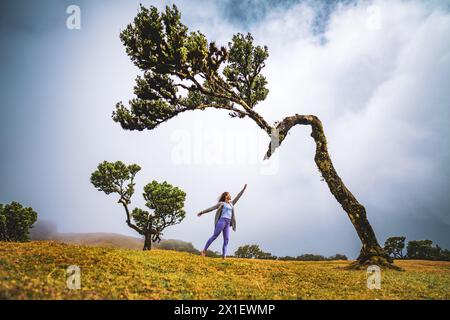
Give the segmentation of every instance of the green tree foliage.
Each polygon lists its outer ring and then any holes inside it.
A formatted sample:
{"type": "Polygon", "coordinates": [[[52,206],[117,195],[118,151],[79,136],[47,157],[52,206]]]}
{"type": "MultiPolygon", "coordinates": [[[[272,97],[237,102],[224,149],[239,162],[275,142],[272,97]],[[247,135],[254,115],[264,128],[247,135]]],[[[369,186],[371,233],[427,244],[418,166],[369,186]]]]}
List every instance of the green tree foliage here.
{"type": "Polygon", "coordinates": [[[254,244],[255,245],[247,245],[241,246],[234,252],[234,257],[241,258],[246,258],[250,259],[254,258],[259,259],[266,259],[283,260],[287,261],[291,260],[296,261],[320,261],[343,260],[349,260],[346,256],[342,254],[335,254],[334,256],[326,257],[321,255],[311,254],[303,254],[296,257],[288,256],[280,257],[274,256],[270,253],[264,252],[258,245],[254,244]]]}
{"type": "Polygon", "coordinates": [[[132,211],[131,215],[136,224],[141,229],[145,231],[147,227],[152,229],[152,241],[160,241],[164,229],[170,226],[180,223],[185,218],[184,203],[186,194],[178,188],[171,185],[166,182],[160,183],[153,181],[144,187],[144,191],[143,196],[146,202],[146,207],[151,210],[144,210],[136,208],[132,211]]]}
{"type": "Polygon", "coordinates": [[[416,241],[409,241],[407,247],[407,258],[410,259],[438,260],[443,260],[450,261],[450,251],[445,249],[440,248],[437,244],[434,248],[432,240],[418,240],[416,241]]]}
{"type": "Polygon", "coordinates": [[[147,8],[141,5],[140,10],[133,22],[122,31],[120,37],[133,63],[143,71],[143,75],[137,77],[134,92],[137,97],[129,101],[130,109],[126,108],[123,103],[119,102],[113,115],[114,121],[119,122],[124,129],[135,130],[152,129],[161,123],[187,110],[202,110],[208,107],[227,109],[232,117],[236,116],[243,117],[248,116],[253,118],[266,130],[270,128],[258,114],[252,112],[257,103],[265,99],[268,93],[267,81],[261,73],[268,55],[267,47],[255,46],[251,35],[236,34],[227,47],[219,47],[213,42],[208,43],[207,39],[200,31],[188,32],[188,28],[181,22],[181,16],[176,6],[168,7],[161,13],[154,7],[147,8]]]}
{"type": "Polygon", "coordinates": [[[323,261],[327,260],[327,258],[321,255],[311,254],[303,254],[296,257],[296,260],[303,261],[323,261]]]}
{"type": "Polygon", "coordinates": [[[258,245],[245,245],[240,247],[235,251],[234,256],[238,258],[243,258],[268,259],[275,259],[277,258],[271,255],[273,254],[262,251],[258,245]]]}
{"type": "Polygon", "coordinates": [[[291,256],[282,256],[278,257],[278,260],[287,261],[291,261],[296,259],[295,257],[291,256]]]}
{"type": "Polygon", "coordinates": [[[450,250],[446,249],[442,249],[442,251],[441,251],[439,260],[450,261],[450,250]]]}
{"type": "Polygon", "coordinates": [[[340,253],[336,254],[333,256],[328,257],[328,260],[348,260],[347,256],[343,254],[338,254],[340,253]]]}
{"type": "Polygon", "coordinates": [[[37,213],[30,207],[27,208],[16,202],[12,202],[12,203],[4,205],[0,203],[0,241],[5,241],[22,242],[29,241],[29,231],[37,219],[37,213]]]}
{"type": "Polygon", "coordinates": [[[119,194],[121,201],[128,203],[134,192],[135,183],[134,182],[135,175],[141,170],[141,167],[135,164],[127,166],[122,161],[110,162],[105,161],[98,165],[97,170],[92,173],[91,178],[91,182],[99,191],[103,191],[107,194],[115,193],[119,194]]]}
{"type": "Polygon", "coordinates": [[[398,237],[391,237],[387,239],[386,240],[384,246],[385,251],[391,256],[394,258],[399,259],[404,257],[403,254],[403,250],[405,247],[405,241],[406,237],[402,236],[398,237]]]}
{"type": "Polygon", "coordinates": [[[126,224],[140,234],[144,236],[144,250],[151,249],[151,243],[160,241],[164,230],[168,227],[179,223],[185,218],[184,203],[186,194],[180,189],[166,182],[160,183],[153,181],[145,186],[143,195],[147,209],[135,208],[130,213],[129,206],[134,190],[135,183],[134,180],[136,174],[141,170],[140,166],[134,164],[126,166],[122,161],[110,162],[104,161],[98,165],[97,169],[91,175],[91,182],[99,191],[103,191],[107,194],[115,193],[119,195],[119,201],[125,209],[126,215],[126,224]]]}
{"type": "Polygon", "coordinates": [[[218,251],[207,250],[205,254],[206,257],[217,258],[222,258],[222,253],[216,252],[218,251]]]}
{"type": "Polygon", "coordinates": [[[312,254],[303,254],[296,257],[289,256],[279,257],[278,260],[283,260],[287,261],[291,260],[300,261],[323,261],[344,260],[348,260],[347,256],[338,253],[333,256],[328,257],[328,258],[322,255],[312,254]]]}
{"type": "Polygon", "coordinates": [[[182,252],[187,252],[195,254],[200,254],[200,251],[195,248],[192,243],[187,242],[179,240],[169,239],[168,240],[164,240],[160,242],[157,246],[157,249],[166,250],[172,250],[182,252]]]}

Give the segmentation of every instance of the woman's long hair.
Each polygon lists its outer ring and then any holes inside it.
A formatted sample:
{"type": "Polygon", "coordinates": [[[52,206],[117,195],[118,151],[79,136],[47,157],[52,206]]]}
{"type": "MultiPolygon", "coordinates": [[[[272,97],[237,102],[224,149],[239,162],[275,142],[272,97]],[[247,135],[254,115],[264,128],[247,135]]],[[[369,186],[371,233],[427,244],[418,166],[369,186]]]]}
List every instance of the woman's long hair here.
{"type": "Polygon", "coordinates": [[[223,192],[219,198],[218,201],[220,202],[224,202],[226,198],[227,194],[229,194],[229,192],[223,192]]]}

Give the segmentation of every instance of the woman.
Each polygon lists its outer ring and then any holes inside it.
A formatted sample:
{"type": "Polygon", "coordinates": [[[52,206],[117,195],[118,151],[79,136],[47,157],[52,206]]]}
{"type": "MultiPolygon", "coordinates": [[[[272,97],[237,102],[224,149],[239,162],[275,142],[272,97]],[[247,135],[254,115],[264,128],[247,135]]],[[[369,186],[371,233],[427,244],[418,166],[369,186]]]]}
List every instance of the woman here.
{"type": "Polygon", "coordinates": [[[209,238],[205,245],[204,249],[201,251],[201,255],[205,257],[206,251],[213,241],[218,237],[221,232],[223,233],[223,239],[222,258],[225,259],[226,257],[227,246],[229,241],[229,227],[231,226],[235,232],[236,228],[236,223],[234,206],[239,199],[241,197],[247,186],[246,183],[243,188],[232,201],[231,196],[229,192],[223,192],[219,199],[219,202],[215,205],[196,214],[200,217],[200,216],[206,213],[217,209],[215,217],[215,227],[213,235],[209,238]]]}

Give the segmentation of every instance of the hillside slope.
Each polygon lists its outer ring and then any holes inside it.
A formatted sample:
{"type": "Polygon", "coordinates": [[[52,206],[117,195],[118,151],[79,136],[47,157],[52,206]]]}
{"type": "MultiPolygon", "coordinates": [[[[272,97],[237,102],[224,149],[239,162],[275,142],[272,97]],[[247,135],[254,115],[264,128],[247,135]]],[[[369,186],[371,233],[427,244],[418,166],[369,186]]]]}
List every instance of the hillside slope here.
{"type": "Polygon", "coordinates": [[[92,246],[114,247],[117,248],[129,249],[142,250],[144,241],[138,238],[119,234],[111,233],[58,233],[52,240],[68,244],[72,244],[92,246]]]}
{"type": "Polygon", "coordinates": [[[367,275],[365,271],[350,271],[341,269],[349,261],[306,262],[238,259],[232,258],[226,260],[207,258],[187,253],[163,250],[142,251],[111,248],[70,245],[47,241],[25,243],[10,243],[0,242],[0,299],[450,299],[450,262],[412,261],[397,261],[398,265],[402,266],[406,272],[382,271],[382,290],[369,290],[366,285],[367,275]],[[81,290],[69,290],[66,286],[67,277],[66,268],[71,265],[78,265],[81,270],[81,290]]]}
{"type": "MultiPolygon", "coordinates": [[[[114,233],[105,233],[101,232],[91,233],[61,233],[57,232],[45,233],[40,232],[38,233],[35,232],[30,234],[33,241],[54,241],[67,244],[71,244],[91,246],[111,247],[118,248],[127,249],[142,250],[145,241],[141,238],[114,233]]],[[[161,242],[152,244],[153,248],[200,253],[193,247],[192,243],[175,239],[161,239],[161,242]]]]}

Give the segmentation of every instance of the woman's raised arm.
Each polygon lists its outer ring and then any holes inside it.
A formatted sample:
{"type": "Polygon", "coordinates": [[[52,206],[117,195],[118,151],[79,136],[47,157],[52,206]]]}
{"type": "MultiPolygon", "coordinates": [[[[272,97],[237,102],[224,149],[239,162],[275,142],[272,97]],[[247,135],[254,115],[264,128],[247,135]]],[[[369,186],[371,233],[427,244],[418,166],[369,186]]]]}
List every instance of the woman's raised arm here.
{"type": "Polygon", "coordinates": [[[245,184],[243,188],[232,201],[233,206],[236,202],[237,202],[244,192],[247,186],[247,184],[245,184]]]}

